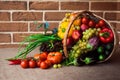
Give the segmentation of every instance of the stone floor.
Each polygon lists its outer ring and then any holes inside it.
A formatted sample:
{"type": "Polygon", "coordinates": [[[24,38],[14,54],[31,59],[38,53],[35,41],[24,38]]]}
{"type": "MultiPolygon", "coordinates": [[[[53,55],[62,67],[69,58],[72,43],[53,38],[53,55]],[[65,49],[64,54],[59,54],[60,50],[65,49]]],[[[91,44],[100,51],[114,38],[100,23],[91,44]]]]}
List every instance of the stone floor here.
{"type": "MultiPolygon", "coordinates": [[[[17,52],[17,48],[6,48],[2,49],[1,47],[0,52],[0,80],[120,80],[120,51],[119,53],[120,49],[120,47],[117,51],[111,58],[110,60],[104,63],[91,66],[76,67],[76,66],[65,67],[63,66],[62,68],[56,69],[51,68],[49,69],[44,70],[39,68],[29,69],[24,69],[22,68],[18,65],[9,65],[7,61],[4,59],[9,58],[15,56],[15,55],[17,52]]],[[[33,53],[37,53],[39,52],[38,49],[37,49],[32,52],[31,51],[31,56],[33,53]]]]}

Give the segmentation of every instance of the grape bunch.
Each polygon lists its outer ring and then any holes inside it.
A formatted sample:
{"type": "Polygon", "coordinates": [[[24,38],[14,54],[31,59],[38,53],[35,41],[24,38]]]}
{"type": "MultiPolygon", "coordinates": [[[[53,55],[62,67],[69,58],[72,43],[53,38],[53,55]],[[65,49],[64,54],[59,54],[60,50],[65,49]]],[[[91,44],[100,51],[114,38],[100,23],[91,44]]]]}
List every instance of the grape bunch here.
{"type": "Polygon", "coordinates": [[[45,52],[50,52],[63,50],[62,42],[59,40],[54,40],[56,41],[51,41],[44,43],[42,43],[40,47],[40,51],[45,52]]]}
{"type": "Polygon", "coordinates": [[[95,28],[91,28],[87,29],[87,30],[83,32],[83,36],[82,39],[81,39],[73,46],[71,51],[70,52],[74,58],[76,58],[80,56],[80,55],[88,52],[92,50],[92,49],[89,45],[89,39],[92,37],[97,35],[98,34],[98,30],[95,28]]]}
{"type": "Polygon", "coordinates": [[[99,29],[94,28],[91,28],[87,29],[87,30],[83,32],[83,37],[81,37],[85,40],[87,40],[93,36],[98,35],[98,33],[99,29]]]}
{"type": "Polygon", "coordinates": [[[83,40],[79,40],[72,48],[71,52],[70,52],[73,56],[75,58],[79,57],[81,54],[86,53],[90,50],[87,46],[87,44],[88,42],[84,40],[82,41],[83,40]]]}

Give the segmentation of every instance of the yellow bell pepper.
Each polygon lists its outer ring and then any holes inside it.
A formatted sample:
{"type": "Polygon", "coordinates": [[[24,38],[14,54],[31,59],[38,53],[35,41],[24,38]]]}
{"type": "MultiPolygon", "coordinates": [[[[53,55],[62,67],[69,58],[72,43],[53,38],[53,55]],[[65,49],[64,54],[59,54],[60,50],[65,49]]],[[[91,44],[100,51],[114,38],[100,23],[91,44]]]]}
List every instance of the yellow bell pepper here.
{"type": "MultiPolygon", "coordinates": [[[[65,32],[69,24],[69,22],[67,20],[65,23],[65,21],[61,23],[58,29],[58,35],[62,40],[64,38],[65,34],[65,32]]],[[[69,38],[72,34],[73,30],[73,26],[72,26],[69,32],[68,36],[69,38]]]]}

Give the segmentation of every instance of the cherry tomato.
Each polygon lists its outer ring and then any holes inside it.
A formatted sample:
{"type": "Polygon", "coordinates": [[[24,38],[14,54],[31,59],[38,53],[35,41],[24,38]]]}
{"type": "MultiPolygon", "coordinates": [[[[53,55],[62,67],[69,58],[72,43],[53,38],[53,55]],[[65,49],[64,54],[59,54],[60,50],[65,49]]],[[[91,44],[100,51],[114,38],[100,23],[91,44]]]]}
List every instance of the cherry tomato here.
{"type": "Polygon", "coordinates": [[[21,65],[22,68],[28,68],[29,66],[29,61],[27,60],[22,60],[20,65],[21,65]]]}
{"type": "Polygon", "coordinates": [[[83,25],[84,24],[88,24],[89,23],[89,19],[87,17],[83,17],[82,20],[83,25]]]}
{"type": "Polygon", "coordinates": [[[105,21],[104,20],[101,20],[98,22],[99,26],[103,27],[101,26],[105,26],[105,21]]]}
{"type": "Polygon", "coordinates": [[[38,61],[37,62],[37,67],[40,67],[40,65],[42,61],[40,60],[38,61]]]}
{"type": "Polygon", "coordinates": [[[90,20],[88,25],[91,27],[95,27],[95,22],[92,20],[90,20]]]}
{"type": "Polygon", "coordinates": [[[44,61],[42,63],[41,61],[40,68],[44,69],[47,69],[49,67],[47,63],[44,61]]]}
{"type": "Polygon", "coordinates": [[[46,52],[44,52],[40,54],[40,60],[45,61],[47,59],[48,53],[46,52]]]}
{"type": "Polygon", "coordinates": [[[50,60],[45,60],[45,64],[46,62],[50,68],[52,65],[52,64],[50,60]]]}
{"type": "Polygon", "coordinates": [[[100,28],[99,24],[97,24],[96,23],[95,28],[100,28]]]}
{"type": "Polygon", "coordinates": [[[34,59],[39,59],[40,58],[40,54],[35,54],[34,57],[34,59]]]}
{"type": "Polygon", "coordinates": [[[37,65],[36,61],[32,59],[29,61],[29,67],[31,68],[35,68],[37,65]]]}

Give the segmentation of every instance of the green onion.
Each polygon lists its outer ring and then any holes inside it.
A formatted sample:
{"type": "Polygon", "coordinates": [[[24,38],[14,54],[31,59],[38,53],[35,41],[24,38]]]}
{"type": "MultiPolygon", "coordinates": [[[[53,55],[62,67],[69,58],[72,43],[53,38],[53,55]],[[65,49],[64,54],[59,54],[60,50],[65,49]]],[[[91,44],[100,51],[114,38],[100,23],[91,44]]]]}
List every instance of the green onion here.
{"type": "Polygon", "coordinates": [[[19,58],[26,58],[27,54],[29,53],[36,48],[42,44],[42,43],[51,41],[56,40],[61,40],[59,37],[53,34],[49,35],[39,34],[33,34],[35,35],[31,35],[25,38],[26,39],[22,42],[17,54],[15,57],[16,59],[19,58]],[[28,43],[28,45],[23,49],[22,50],[22,45],[26,43],[27,41],[28,43]]]}

